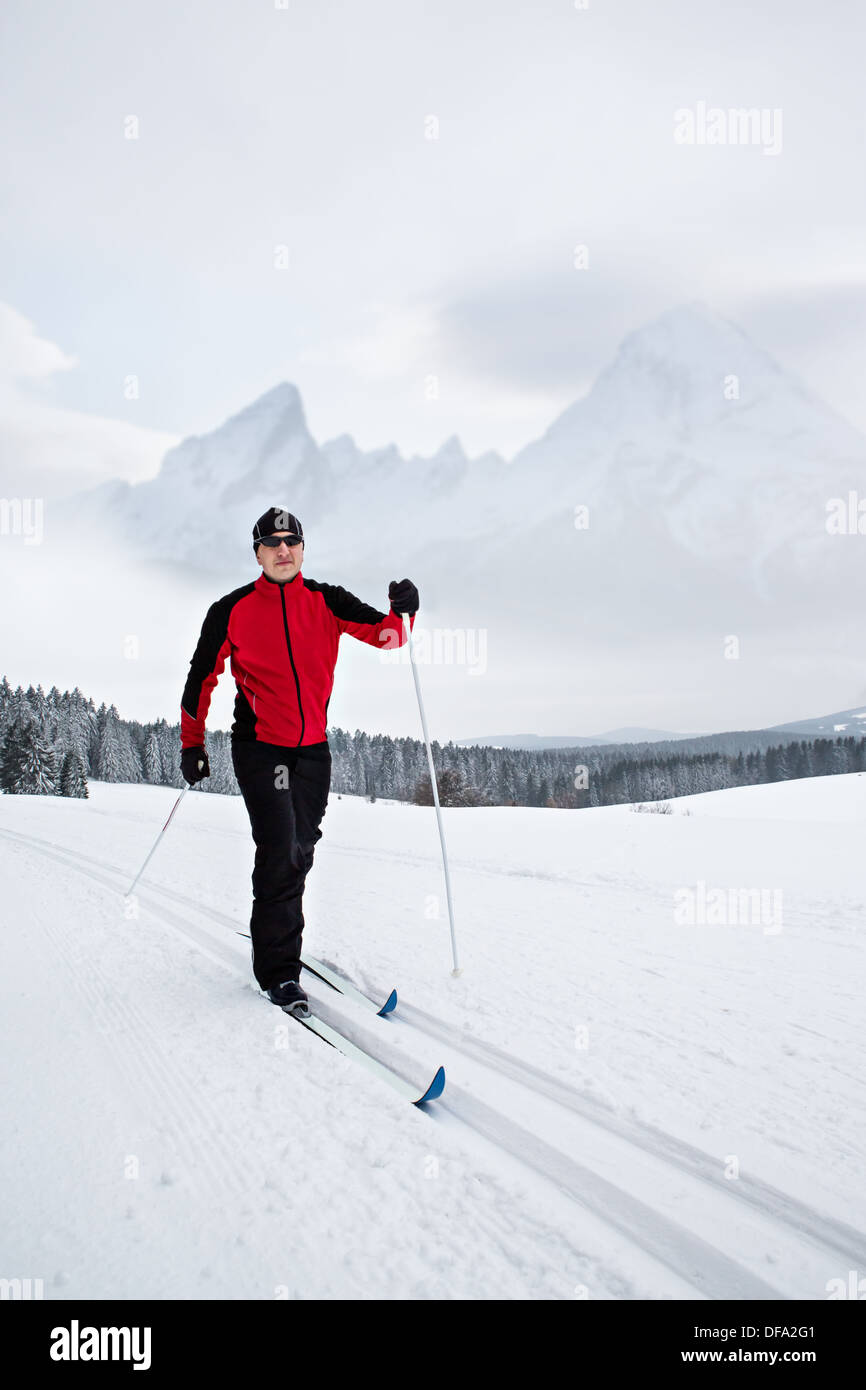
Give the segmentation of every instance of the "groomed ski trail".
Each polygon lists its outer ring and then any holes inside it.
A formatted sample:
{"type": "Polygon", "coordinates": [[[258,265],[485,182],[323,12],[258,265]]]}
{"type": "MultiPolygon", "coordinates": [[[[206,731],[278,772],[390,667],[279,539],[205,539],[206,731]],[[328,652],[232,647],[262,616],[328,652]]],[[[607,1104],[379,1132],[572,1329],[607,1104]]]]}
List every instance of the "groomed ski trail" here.
{"type": "MultiPolygon", "coordinates": [[[[789,1296],[747,1269],[729,1254],[586,1166],[452,1082],[445,1098],[436,1105],[450,1122],[466,1127],[506,1157],[537,1173],[675,1273],[701,1296],[710,1298],[783,1299],[789,1296]]],[[[400,1003],[405,1026],[437,1039],[538,1099],[553,1103],[581,1120],[674,1169],[681,1178],[713,1186],[720,1198],[752,1208],[756,1217],[769,1223],[775,1236],[791,1236],[863,1264],[866,1239],[852,1227],[821,1214],[767,1184],[752,1180],[719,1188],[712,1156],[646,1124],[624,1119],[594,1100],[491,1044],[467,1037],[410,1004],[400,1003]]],[[[107,873],[128,882],[128,871],[53,843],[3,829],[0,834],[26,843],[116,892],[123,892],[107,873]],[[76,861],[83,860],[99,868],[85,869],[76,861]]],[[[210,932],[160,906],[155,914],[238,975],[239,954],[225,949],[210,932]]],[[[225,914],[202,906],[186,895],[147,881],[136,890],[144,897],[152,894],[193,909],[197,914],[237,933],[237,923],[225,914]]],[[[351,1037],[344,1018],[338,1015],[339,1026],[351,1037]]]]}

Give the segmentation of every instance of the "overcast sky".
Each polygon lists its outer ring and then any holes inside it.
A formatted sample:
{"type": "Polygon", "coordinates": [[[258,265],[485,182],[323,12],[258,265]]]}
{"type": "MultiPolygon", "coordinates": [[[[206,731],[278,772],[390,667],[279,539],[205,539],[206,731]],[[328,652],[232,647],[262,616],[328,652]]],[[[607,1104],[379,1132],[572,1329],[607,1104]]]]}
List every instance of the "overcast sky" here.
{"type": "Polygon", "coordinates": [[[4,495],[55,485],[45,469],[66,469],[67,482],[90,475],[146,476],[174,437],[209,430],[281,379],[297,383],[318,440],[349,431],[365,449],[395,441],[404,452],[431,452],[456,431],[471,455],[492,447],[510,456],[587,388],[625,332],[679,302],[699,298],[732,319],[859,426],[866,429],[866,333],[864,7],[856,0],[645,1],[449,0],[288,1],[150,0],[147,4],[5,0],[0,81],[4,155],[0,359],[4,495]],[[781,148],[677,144],[673,112],[700,104],[781,111],[781,148]],[[588,246],[589,268],[574,269],[574,247],[588,246]],[[135,374],[140,398],[125,399],[124,380],[135,374]],[[124,138],[130,116],[138,122],[138,139],[124,138]],[[288,247],[286,269],[274,264],[279,246],[288,247]],[[427,399],[428,378],[438,379],[438,399],[427,399]]]}

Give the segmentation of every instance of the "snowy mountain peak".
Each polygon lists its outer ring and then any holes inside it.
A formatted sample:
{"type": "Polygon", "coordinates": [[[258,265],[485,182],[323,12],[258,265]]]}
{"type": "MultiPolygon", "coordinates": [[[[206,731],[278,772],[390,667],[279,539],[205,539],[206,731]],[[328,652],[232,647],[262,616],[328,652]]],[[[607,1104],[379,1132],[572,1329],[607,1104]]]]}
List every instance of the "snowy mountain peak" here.
{"type": "Polygon", "coordinates": [[[327,461],[336,479],[346,478],[350,483],[354,471],[362,464],[363,456],[352,435],[348,433],[343,433],[325,442],[320,447],[321,454],[327,461]]]}
{"type": "Polygon", "coordinates": [[[446,460],[458,460],[466,463],[468,460],[460,439],[457,434],[452,434],[445,441],[433,457],[433,461],[446,460]]]}
{"type": "Polygon", "coordinates": [[[630,334],[623,341],[612,364],[601,375],[592,394],[606,419],[611,412],[621,416],[627,401],[626,420],[663,421],[687,430],[722,419],[731,404],[753,404],[775,391],[796,392],[799,386],[784,374],[770,356],[751,342],[744,332],[699,302],[679,306],[630,334]]]}
{"type": "Polygon", "coordinates": [[[747,430],[751,443],[771,441],[778,448],[795,440],[814,458],[832,452],[854,455],[862,453],[863,438],[742,330],[699,300],[673,308],[625,337],[612,361],[601,373],[590,392],[562,413],[543,439],[560,447],[571,442],[590,447],[603,440],[606,448],[624,443],[644,451],[674,444],[695,449],[711,433],[715,446],[738,431],[747,430]]]}
{"type": "Polygon", "coordinates": [[[433,454],[428,455],[414,454],[409,457],[409,464],[416,468],[438,470],[439,466],[452,467],[456,465],[461,467],[469,462],[458,434],[451,434],[433,454]]]}
{"type": "MultiPolygon", "coordinates": [[[[357,516],[382,506],[410,566],[427,573],[436,537],[445,535],[470,541],[452,594],[441,579],[437,602],[459,604],[468,564],[474,569],[487,614],[500,602],[499,581],[517,530],[532,528],[559,596],[558,621],[567,617],[576,582],[589,587],[604,572],[608,589],[590,609],[602,626],[605,612],[635,611],[636,592],[668,631],[700,610],[730,631],[731,593],[718,574],[734,575],[745,606],[778,594],[799,614],[805,602],[822,607],[860,591],[854,550],[826,542],[825,499],[846,496],[863,472],[865,440],[734,325],[699,301],[678,306],[628,335],[588,395],[564,412],[542,438],[526,446],[506,465],[492,452],[469,461],[458,434],[450,434],[432,455],[404,458],[395,444],[365,451],[345,432],[319,447],[308,431],[298,389],[282,381],[205,437],[187,439],[168,455],[156,480],[84,497],[78,509],[109,530],[132,525],[139,546],[153,556],[177,555],[188,517],[209,506],[210,532],[228,573],[245,557],[251,523],[268,505],[286,504],[318,538],[317,562],[364,581],[375,565],[357,516]],[[572,512],[578,503],[591,509],[588,544],[576,547],[572,512]]],[[[507,592],[508,622],[514,624],[520,599],[507,592]]],[[[525,622],[535,624],[538,616],[527,608],[525,622]]]]}
{"type": "Polygon", "coordinates": [[[714,393],[722,391],[718,383],[733,372],[754,382],[756,378],[764,382],[769,378],[784,379],[784,373],[767,353],[753,344],[743,331],[698,300],[672,309],[625,337],[610,371],[614,373],[627,373],[630,379],[640,373],[647,373],[661,382],[677,382],[697,396],[709,385],[714,393]]]}
{"type": "Polygon", "coordinates": [[[314,446],[306,422],[300,393],[294,385],[284,382],[268,391],[206,435],[188,437],[166,454],[159,477],[209,490],[222,502],[231,501],[240,481],[246,487],[277,488],[290,475],[292,463],[314,446]]]}
{"type": "Polygon", "coordinates": [[[268,431],[277,425],[288,433],[301,432],[308,433],[301,395],[297,387],[289,382],[282,382],[268,391],[230,418],[212,434],[217,435],[222,431],[251,430],[256,431],[258,426],[268,431]]]}

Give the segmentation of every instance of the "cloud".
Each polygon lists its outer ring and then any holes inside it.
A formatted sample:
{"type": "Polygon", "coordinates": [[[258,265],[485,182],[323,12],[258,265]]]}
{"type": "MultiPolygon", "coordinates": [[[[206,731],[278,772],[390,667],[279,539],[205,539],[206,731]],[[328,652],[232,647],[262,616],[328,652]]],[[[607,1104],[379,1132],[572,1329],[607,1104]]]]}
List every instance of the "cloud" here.
{"type": "Polygon", "coordinates": [[[56,407],[46,397],[57,374],[75,369],[80,363],[57,344],[41,336],[33,323],[9,304],[0,302],[0,493],[7,498],[41,497],[57,501],[80,489],[115,477],[134,482],[154,475],[166,450],[177,442],[177,436],[143,428],[132,423],[56,407]]]}
{"type": "Polygon", "coordinates": [[[39,336],[33,323],[8,304],[0,302],[0,388],[10,389],[19,383],[46,380],[56,373],[73,369],[78,365],[77,359],[63,352],[58,345],[39,336]]]}
{"type": "Polygon", "coordinates": [[[569,269],[564,250],[562,270],[539,272],[528,269],[519,277],[465,289],[444,306],[440,320],[444,355],[454,366],[481,379],[498,381],[503,388],[566,393],[570,401],[584,390],[623,335],[633,327],[633,297],[619,284],[596,284],[589,273],[569,269]],[[625,313],[617,312],[617,305],[627,305],[625,313]]]}

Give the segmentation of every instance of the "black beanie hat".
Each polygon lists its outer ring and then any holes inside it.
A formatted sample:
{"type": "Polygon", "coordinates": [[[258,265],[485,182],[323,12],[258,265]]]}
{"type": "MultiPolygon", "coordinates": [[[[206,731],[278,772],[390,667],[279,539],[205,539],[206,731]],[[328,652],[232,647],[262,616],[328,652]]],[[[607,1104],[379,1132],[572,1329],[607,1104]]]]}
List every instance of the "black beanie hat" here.
{"type": "Polygon", "coordinates": [[[300,521],[291,513],[287,509],[271,507],[256,522],[252,532],[255,551],[262,537],[271,535],[277,532],[288,531],[299,540],[303,540],[303,531],[300,521]]]}

